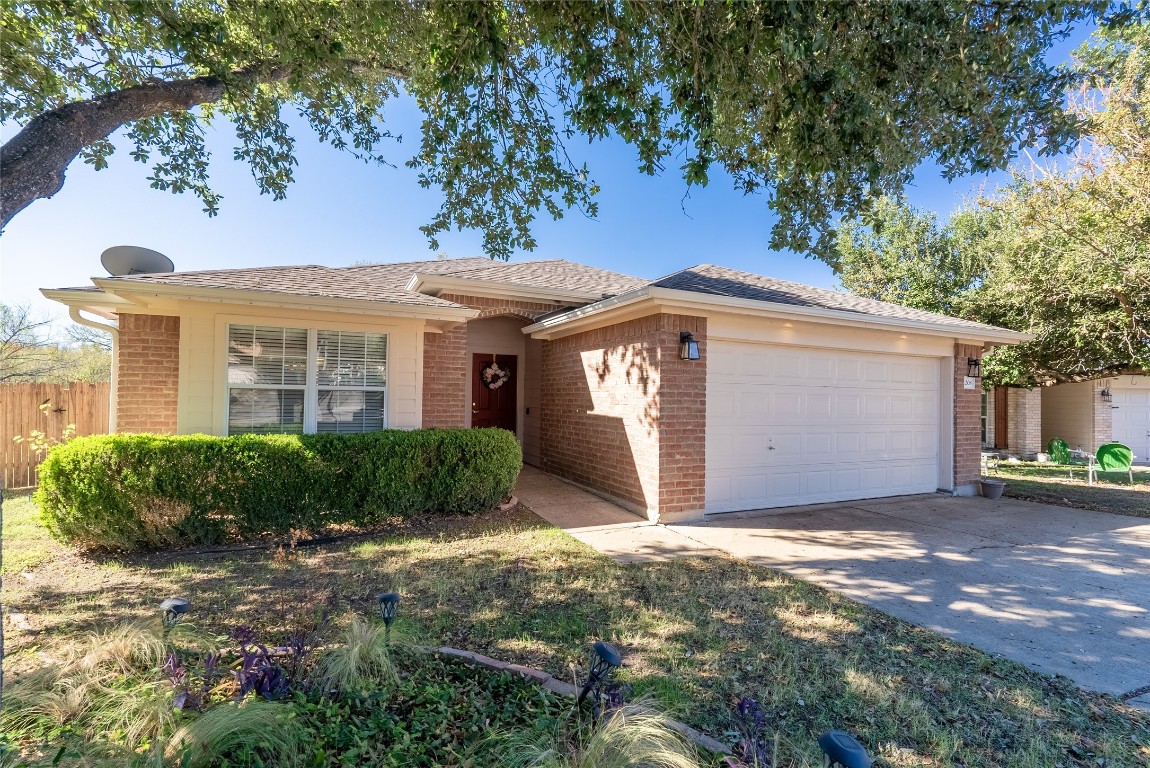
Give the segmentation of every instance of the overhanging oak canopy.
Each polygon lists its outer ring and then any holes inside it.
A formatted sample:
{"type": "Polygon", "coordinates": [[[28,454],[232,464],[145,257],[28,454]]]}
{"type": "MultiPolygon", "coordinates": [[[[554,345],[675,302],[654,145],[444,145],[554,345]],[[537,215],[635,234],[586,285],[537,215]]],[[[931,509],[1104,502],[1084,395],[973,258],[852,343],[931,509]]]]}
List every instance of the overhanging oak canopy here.
{"type": "Polygon", "coordinates": [[[834,213],[858,211],[876,193],[896,193],[923,159],[934,158],[949,176],[1005,166],[1021,143],[1057,150],[1077,135],[1076,119],[1061,108],[1069,76],[1042,56],[1070,25],[1097,21],[1109,10],[1106,2],[740,2],[385,2],[381,0],[174,0],[94,1],[36,0],[4,6],[0,51],[4,69],[0,119],[23,128],[1,148],[0,222],[5,224],[24,207],[61,189],[67,167],[77,156],[102,168],[114,148],[109,136],[124,127],[135,159],[152,164],[154,188],[197,194],[212,215],[221,203],[209,184],[204,125],[217,119],[234,122],[238,139],[234,158],[249,164],[261,192],[284,197],[297,161],[284,109],[299,113],[322,140],[373,162],[405,160],[388,139],[385,105],[403,89],[412,94],[425,114],[418,150],[405,162],[419,171],[421,184],[443,190],[443,208],[423,228],[430,238],[456,227],[483,229],[487,253],[500,258],[535,246],[530,225],[541,210],[557,218],[572,206],[594,216],[597,184],[572,151],[576,138],[616,135],[635,147],[637,167],[652,174],[672,165],[688,184],[705,184],[714,166],[725,168],[744,192],[764,191],[778,217],[772,245],[828,250],[834,213]]]}

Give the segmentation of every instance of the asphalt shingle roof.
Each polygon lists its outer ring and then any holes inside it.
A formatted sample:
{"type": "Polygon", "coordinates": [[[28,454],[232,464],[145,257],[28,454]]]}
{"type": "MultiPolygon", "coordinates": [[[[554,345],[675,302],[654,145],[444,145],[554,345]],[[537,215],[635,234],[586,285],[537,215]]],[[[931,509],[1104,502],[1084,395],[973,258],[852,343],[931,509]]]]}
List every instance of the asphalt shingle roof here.
{"type": "Polygon", "coordinates": [[[698,265],[652,281],[564,260],[543,260],[513,263],[491,261],[487,257],[403,262],[336,268],[313,265],[231,269],[121,276],[107,280],[264,292],[404,304],[428,307],[457,307],[461,305],[404,288],[415,274],[446,275],[456,278],[505,283],[516,286],[578,291],[607,298],[647,286],[718,296],[855,313],[861,315],[922,322],[968,330],[987,330],[991,326],[838,292],[713,265],[698,265]]]}
{"type": "Polygon", "coordinates": [[[138,282],[201,288],[254,291],[303,296],[372,301],[430,307],[455,307],[459,305],[431,296],[405,290],[402,286],[407,280],[398,282],[387,275],[357,274],[345,269],[308,265],[163,273],[125,276],[108,278],[112,282],[138,282]]]}
{"type": "Polygon", "coordinates": [[[654,281],[651,285],[657,287],[725,297],[755,300],[785,305],[851,312],[872,316],[932,323],[970,329],[992,329],[988,325],[839,292],[717,266],[704,264],[689,268],[654,281]]]}
{"type": "Polygon", "coordinates": [[[627,275],[560,259],[511,263],[497,263],[485,260],[485,264],[443,273],[455,278],[502,282],[525,286],[561,290],[582,291],[602,297],[616,295],[645,286],[648,281],[627,275]]]}

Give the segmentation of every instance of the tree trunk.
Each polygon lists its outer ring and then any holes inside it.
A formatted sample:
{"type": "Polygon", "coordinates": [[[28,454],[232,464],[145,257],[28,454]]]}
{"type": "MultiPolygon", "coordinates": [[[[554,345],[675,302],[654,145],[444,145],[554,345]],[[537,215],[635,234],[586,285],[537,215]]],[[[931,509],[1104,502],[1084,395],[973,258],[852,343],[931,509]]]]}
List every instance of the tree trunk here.
{"type": "Polygon", "coordinates": [[[197,105],[217,101],[223,97],[229,87],[281,81],[289,75],[289,67],[281,67],[268,70],[240,70],[227,80],[212,75],[179,80],[150,82],[101,95],[92,99],[68,104],[35,117],[17,134],[0,148],[0,173],[4,179],[0,191],[0,229],[35,199],[51,197],[62,188],[67,168],[85,146],[106,138],[119,128],[131,122],[169,112],[187,110],[197,105]]]}

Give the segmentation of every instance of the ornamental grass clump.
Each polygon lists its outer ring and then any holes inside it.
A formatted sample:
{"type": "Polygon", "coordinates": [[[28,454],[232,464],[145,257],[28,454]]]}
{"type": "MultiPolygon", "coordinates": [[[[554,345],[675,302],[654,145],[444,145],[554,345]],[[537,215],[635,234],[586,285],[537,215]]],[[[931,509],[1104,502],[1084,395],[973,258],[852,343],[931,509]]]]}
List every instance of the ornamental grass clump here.
{"type": "Polygon", "coordinates": [[[306,732],[292,717],[291,709],[266,700],[252,698],[241,701],[219,704],[179,728],[168,741],[165,754],[181,768],[208,768],[212,766],[248,764],[236,758],[258,751],[260,759],[250,761],[251,765],[280,766],[287,768],[303,764],[307,755],[306,732]]]}
{"type": "Polygon", "coordinates": [[[342,642],[325,651],[319,663],[318,678],[323,690],[347,693],[362,693],[372,690],[384,689],[399,679],[394,665],[386,627],[354,619],[342,636],[342,642]]]}
{"type": "Polygon", "coordinates": [[[495,738],[501,741],[501,764],[509,768],[701,768],[702,763],[696,751],[684,737],[670,727],[670,719],[643,704],[626,704],[606,712],[596,723],[578,725],[572,733],[557,732],[546,740],[533,740],[520,734],[503,734],[495,738]]]}

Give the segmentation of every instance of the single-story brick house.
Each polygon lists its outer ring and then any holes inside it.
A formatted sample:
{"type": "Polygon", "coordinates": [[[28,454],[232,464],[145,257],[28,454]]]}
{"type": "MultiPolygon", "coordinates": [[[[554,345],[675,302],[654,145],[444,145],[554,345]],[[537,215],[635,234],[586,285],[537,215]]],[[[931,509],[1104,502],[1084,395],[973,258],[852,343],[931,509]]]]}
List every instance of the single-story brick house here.
{"type": "Polygon", "coordinates": [[[43,291],[48,298],[116,323],[113,430],[134,432],[227,434],[242,432],[350,432],[386,428],[498,426],[514,431],[522,443],[525,461],[657,519],[672,520],[725,512],[927,492],[973,493],[980,466],[980,383],[968,375],[985,348],[1026,340],[1025,334],[715,266],[701,265],[650,281],[561,260],[503,263],[474,258],[335,268],[300,266],[133,275],[93,279],[94,286],[43,291]]]}
{"type": "Polygon", "coordinates": [[[1102,444],[1114,441],[1130,446],[1139,464],[1150,460],[1150,375],[1123,375],[1072,383],[1026,389],[999,387],[984,393],[982,439],[984,447],[1026,457],[1045,451],[1051,440],[1057,438],[1065,440],[1070,447],[1093,453],[1102,444]]]}

